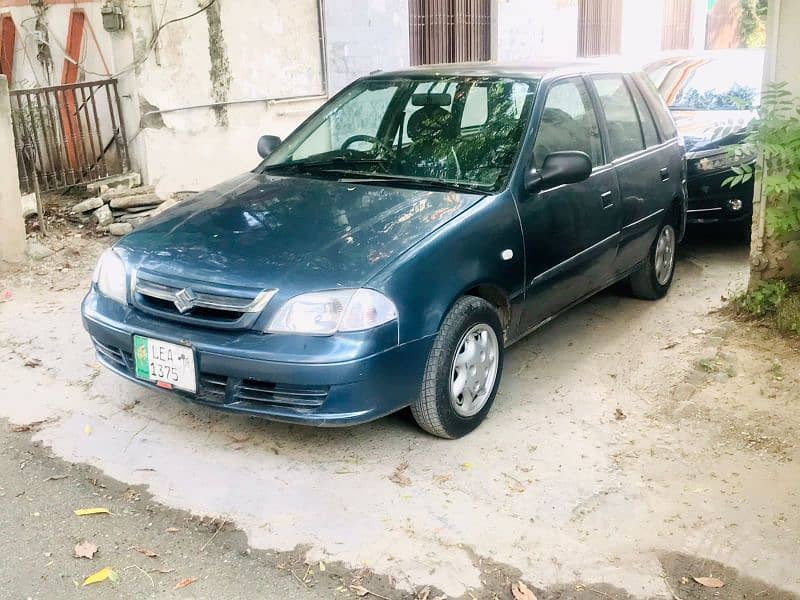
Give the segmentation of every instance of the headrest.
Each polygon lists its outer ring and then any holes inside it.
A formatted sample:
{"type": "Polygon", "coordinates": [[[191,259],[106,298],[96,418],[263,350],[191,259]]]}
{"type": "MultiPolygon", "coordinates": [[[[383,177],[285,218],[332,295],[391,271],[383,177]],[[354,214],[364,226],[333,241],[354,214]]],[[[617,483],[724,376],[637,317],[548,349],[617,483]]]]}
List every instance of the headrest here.
{"type": "Polygon", "coordinates": [[[431,139],[439,137],[452,137],[452,116],[450,112],[438,106],[426,105],[415,112],[409,117],[407,128],[408,136],[415,141],[422,139],[431,139]]]}

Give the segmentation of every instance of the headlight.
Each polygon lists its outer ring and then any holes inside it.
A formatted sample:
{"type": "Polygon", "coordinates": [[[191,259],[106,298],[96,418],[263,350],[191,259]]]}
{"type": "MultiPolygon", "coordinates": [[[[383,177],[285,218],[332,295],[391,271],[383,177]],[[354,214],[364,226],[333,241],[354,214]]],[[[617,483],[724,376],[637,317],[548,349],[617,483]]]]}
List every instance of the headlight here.
{"type": "Polygon", "coordinates": [[[703,172],[707,172],[725,169],[735,166],[750,163],[755,157],[754,155],[737,153],[733,147],[712,150],[711,151],[692,153],[687,153],[687,158],[691,167],[696,171],[703,172]]]}
{"type": "Polygon", "coordinates": [[[112,249],[108,249],[101,255],[94,272],[93,281],[97,286],[99,292],[105,296],[122,304],[127,304],[127,291],[126,272],[124,264],[122,260],[112,249]]]}
{"type": "Polygon", "coordinates": [[[328,335],[338,332],[346,332],[370,329],[391,321],[397,318],[396,306],[387,298],[378,292],[370,289],[345,289],[311,293],[298,296],[289,300],[283,305],[267,327],[266,331],[277,333],[293,333],[319,335],[328,335]]]}

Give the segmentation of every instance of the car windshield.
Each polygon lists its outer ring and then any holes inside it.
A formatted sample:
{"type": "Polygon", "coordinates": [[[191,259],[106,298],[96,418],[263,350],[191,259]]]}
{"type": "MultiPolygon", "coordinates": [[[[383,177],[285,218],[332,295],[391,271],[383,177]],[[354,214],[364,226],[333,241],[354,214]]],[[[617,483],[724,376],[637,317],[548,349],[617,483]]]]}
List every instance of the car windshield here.
{"type": "Polygon", "coordinates": [[[333,99],[317,114],[295,131],[259,168],[266,172],[292,171],[322,176],[399,183],[412,183],[424,188],[442,186],[494,191],[505,185],[526,128],[538,82],[534,80],[498,77],[435,76],[395,76],[370,78],[355,83],[333,99]]]}
{"type": "Polygon", "coordinates": [[[733,57],[699,57],[676,59],[658,62],[646,68],[648,74],[657,86],[672,110],[751,110],[759,106],[763,66],[763,54],[756,52],[743,52],[733,57]]]}

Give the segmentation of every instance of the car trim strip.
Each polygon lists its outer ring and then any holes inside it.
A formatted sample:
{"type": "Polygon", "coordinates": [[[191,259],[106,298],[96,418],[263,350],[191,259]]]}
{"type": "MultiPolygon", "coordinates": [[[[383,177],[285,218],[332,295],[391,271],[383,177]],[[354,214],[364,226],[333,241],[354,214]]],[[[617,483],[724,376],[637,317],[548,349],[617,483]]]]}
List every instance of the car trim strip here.
{"type": "Polygon", "coordinates": [[[620,231],[615,233],[588,247],[567,259],[543,272],[532,279],[530,285],[534,286],[548,279],[560,271],[566,268],[571,264],[578,261],[583,256],[616,240],[621,235],[620,231]]]}

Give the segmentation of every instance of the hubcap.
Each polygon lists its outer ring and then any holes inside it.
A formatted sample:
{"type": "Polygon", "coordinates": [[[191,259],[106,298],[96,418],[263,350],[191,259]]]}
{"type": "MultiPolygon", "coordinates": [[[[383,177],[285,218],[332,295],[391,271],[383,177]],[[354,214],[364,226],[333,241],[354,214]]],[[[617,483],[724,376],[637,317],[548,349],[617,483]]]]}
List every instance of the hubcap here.
{"type": "Polygon", "coordinates": [[[493,328],[485,324],[478,324],[469,329],[461,339],[451,367],[449,392],[451,404],[456,413],[463,417],[471,417],[481,411],[491,394],[497,376],[499,348],[498,340],[493,328]]]}
{"type": "Polygon", "coordinates": [[[661,285],[666,285],[670,278],[673,270],[675,257],[676,239],[674,230],[671,226],[667,225],[662,230],[658,239],[655,251],[655,273],[657,281],[661,285]]]}

